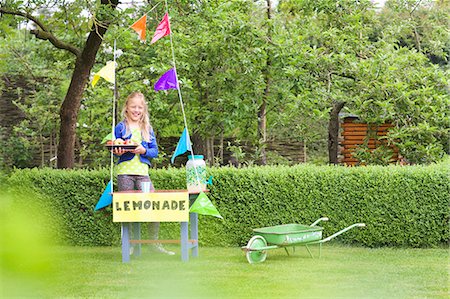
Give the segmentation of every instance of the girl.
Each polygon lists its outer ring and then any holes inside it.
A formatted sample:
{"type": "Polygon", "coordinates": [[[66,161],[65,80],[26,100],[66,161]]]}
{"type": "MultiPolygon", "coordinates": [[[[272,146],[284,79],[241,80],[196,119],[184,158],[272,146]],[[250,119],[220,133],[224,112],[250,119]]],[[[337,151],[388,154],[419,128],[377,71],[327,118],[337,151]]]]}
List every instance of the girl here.
{"type": "MultiPolygon", "coordinates": [[[[150,164],[150,159],[158,157],[158,150],[155,135],[149,120],[148,107],[143,94],[139,92],[133,92],[128,96],[122,111],[123,121],[118,124],[115,128],[115,135],[116,139],[129,140],[138,145],[134,150],[125,150],[121,148],[114,149],[114,154],[120,157],[117,166],[118,182],[118,191],[141,190],[141,182],[150,182],[150,190],[154,192],[154,188],[148,173],[150,164]]],[[[149,238],[156,240],[158,237],[160,222],[151,222],[149,225],[149,238]]],[[[158,252],[172,255],[175,253],[165,250],[160,243],[153,245],[153,249],[158,252]]]]}

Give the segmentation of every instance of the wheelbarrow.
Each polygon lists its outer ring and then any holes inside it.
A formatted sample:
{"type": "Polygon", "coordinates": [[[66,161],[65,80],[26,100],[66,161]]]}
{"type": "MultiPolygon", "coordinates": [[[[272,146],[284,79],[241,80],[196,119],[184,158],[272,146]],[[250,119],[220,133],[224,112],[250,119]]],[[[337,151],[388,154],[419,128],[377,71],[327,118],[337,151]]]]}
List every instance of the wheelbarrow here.
{"type": "Polygon", "coordinates": [[[323,227],[315,226],[321,221],[328,221],[328,217],[320,218],[310,225],[294,224],[279,225],[275,226],[253,229],[254,235],[248,242],[246,246],[241,247],[242,250],[246,252],[246,256],[249,263],[257,263],[264,262],[267,256],[267,250],[282,248],[284,248],[287,254],[289,255],[288,247],[292,246],[295,253],[295,245],[305,245],[311,257],[314,258],[308,246],[308,245],[319,244],[319,258],[321,255],[321,245],[349,230],[355,227],[364,227],[365,223],[358,223],[351,225],[324,239],[322,239],[322,235],[323,227]]]}

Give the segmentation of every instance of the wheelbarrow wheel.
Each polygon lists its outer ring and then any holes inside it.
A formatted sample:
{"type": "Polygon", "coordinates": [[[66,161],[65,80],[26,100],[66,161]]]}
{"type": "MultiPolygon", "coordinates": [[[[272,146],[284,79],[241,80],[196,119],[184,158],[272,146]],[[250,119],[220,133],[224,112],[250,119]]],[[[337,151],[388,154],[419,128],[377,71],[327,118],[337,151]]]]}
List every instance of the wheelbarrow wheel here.
{"type": "Polygon", "coordinates": [[[267,246],[267,244],[266,240],[262,237],[257,235],[258,236],[253,236],[249,241],[247,245],[247,249],[251,249],[246,252],[246,256],[249,263],[257,263],[264,262],[267,256],[267,251],[265,250],[258,250],[259,248],[263,248],[267,246]]]}

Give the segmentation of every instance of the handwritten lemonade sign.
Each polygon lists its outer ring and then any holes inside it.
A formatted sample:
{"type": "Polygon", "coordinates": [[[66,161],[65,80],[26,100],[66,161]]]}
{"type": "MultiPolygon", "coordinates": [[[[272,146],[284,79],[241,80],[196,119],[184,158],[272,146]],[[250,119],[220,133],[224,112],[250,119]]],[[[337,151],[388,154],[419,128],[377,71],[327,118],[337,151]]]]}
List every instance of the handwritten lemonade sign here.
{"type": "Polygon", "coordinates": [[[189,195],[187,191],[171,191],[169,192],[137,193],[113,193],[113,222],[189,222],[189,195]]]}

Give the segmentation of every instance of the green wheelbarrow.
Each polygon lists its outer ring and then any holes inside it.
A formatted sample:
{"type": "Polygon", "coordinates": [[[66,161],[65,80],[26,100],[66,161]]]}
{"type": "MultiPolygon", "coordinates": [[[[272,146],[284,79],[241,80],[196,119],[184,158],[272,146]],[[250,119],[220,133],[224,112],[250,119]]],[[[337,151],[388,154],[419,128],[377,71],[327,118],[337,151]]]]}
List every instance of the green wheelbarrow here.
{"type": "Polygon", "coordinates": [[[328,217],[324,217],[317,220],[310,225],[292,224],[280,225],[255,229],[252,230],[255,234],[248,242],[246,246],[240,247],[246,254],[247,259],[249,263],[257,263],[264,262],[267,256],[267,250],[281,248],[285,249],[287,254],[289,255],[288,247],[292,246],[295,252],[295,245],[305,245],[311,257],[313,257],[308,245],[319,244],[319,258],[321,254],[321,247],[322,243],[326,242],[355,227],[364,227],[365,223],[358,223],[351,225],[344,229],[322,240],[322,235],[323,227],[315,226],[321,221],[328,221],[328,217]]]}

